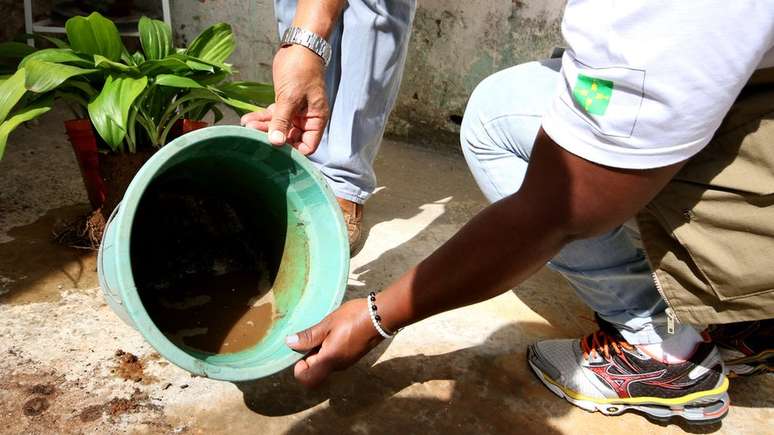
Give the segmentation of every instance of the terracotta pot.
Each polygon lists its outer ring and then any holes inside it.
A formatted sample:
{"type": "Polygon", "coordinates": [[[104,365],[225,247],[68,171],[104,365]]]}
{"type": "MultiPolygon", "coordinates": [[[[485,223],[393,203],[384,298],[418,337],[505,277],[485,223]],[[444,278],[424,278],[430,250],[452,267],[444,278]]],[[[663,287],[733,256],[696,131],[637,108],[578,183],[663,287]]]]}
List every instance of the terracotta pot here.
{"type": "Polygon", "coordinates": [[[209,126],[209,123],[204,121],[196,121],[188,119],[183,119],[177,121],[172,128],[170,133],[171,137],[169,140],[176,138],[186,133],[203,128],[209,126]]]}
{"type": "Polygon", "coordinates": [[[104,203],[106,196],[106,189],[102,178],[100,174],[99,161],[99,155],[97,147],[97,139],[89,119],[76,119],[74,120],[65,121],[65,128],[79,165],[89,200],[93,209],[97,209],[104,203]]]}
{"type": "MultiPolygon", "coordinates": [[[[108,209],[112,209],[114,202],[119,201],[134,174],[156,149],[142,150],[135,155],[118,155],[108,154],[100,157],[98,150],[98,139],[89,119],[77,119],[64,122],[66,130],[79,164],[82,176],[91,205],[94,210],[103,206],[108,198],[112,199],[106,204],[108,209]],[[108,192],[108,184],[114,189],[123,190],[119,192],[108,192]]],[[[171,131],[171,140],[184,134],[208,126],[208,122],[183,119],[176,122],[171,131]]]]}

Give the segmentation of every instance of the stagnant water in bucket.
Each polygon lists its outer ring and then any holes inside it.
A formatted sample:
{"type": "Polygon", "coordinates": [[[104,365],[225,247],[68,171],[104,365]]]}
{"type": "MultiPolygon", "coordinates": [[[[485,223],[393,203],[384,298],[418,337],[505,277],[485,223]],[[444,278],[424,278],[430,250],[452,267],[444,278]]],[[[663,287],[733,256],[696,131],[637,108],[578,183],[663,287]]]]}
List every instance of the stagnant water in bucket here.
{"type": "Polygon", "coordinates": [[[285,235],[267,215],[248,211],[240,201],[227,198],[215,191],[211,191],[188,180],[162,181],[153,184],[144,195],[136,215],[131,244],[133,272],[142,302],[156,326],[171,340],[181,347],[214,354],[239,352],[255,345],[267,334],[276,317],[272,284],[277,274],[285,235]]]}

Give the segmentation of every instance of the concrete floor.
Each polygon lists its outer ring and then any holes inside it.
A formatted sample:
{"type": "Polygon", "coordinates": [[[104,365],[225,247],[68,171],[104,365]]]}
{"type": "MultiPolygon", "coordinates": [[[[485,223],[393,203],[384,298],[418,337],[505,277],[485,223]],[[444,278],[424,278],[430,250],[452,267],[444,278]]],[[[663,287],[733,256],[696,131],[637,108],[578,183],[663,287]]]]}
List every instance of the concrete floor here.
{"type": "MultiPolygon", "coordinates": [[[[732,411],[722,424],[697,428],[673,424],[655,425],[636,415],[606,417],[576,409],[548,392],[532,375],[525,364],[525,346],[538,339],[579,336],[594,329],[590,314],[558,276],[544,270],[519,288],[483,303],[437,316],[405,329],[394,341],[383,344],[352,369],[334,376],[327,385],[315,391],[303,391],[287,372],[259,381],[235,384],[194,377],[161,359],[140,335],[120,321],[104,303],[97,283],[94,255],[90,251],[60,248],[47,240],[55,223],[88,209],[77,167],[62,130],[63,112],[56,111],[31,129],[21,129],[12,137],[5,157],[0,163],[0,430],[4,433],[282,433],[542,433],[710,433],[757,434],[774,432],[774,375],[731,382],[732,411]],[[117,350],[137,355],[137,361],[117,350]]],[[[460,156],[386,140],[376,165],[381,185],[366,209],[368,239],[362,251],[352,261],[348,299],[382,287],[433,250],[485,205],[460,156]]]]}

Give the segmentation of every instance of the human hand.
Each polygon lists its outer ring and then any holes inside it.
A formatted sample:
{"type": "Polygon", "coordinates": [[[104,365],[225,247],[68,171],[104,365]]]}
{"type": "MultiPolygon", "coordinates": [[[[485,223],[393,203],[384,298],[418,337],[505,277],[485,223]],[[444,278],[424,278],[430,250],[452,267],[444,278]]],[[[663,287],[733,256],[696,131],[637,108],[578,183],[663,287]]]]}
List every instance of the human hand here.
{"type": "Polygon", "coordinates": [[[307,387],[312,388],[323,382],[333,371],[342,370],[351,366],[381,342],[382,338],[373,326],[367,308],[367,302],[364,298],[347,302],[316,325],[294,335],[288,336],[286,340],[289,347],[299,352],[309,352],[304,359],[297,362],[294,368],[294,375],[298,381],[307,387]]]}
{"type": "Polygon", "coordinates": [[[300,45],[291,45],[279,49],[273,60],[273,75],[275,91],[275,103],[264,110],[244,115],[241,120],[242,125],[269,133],[269,142],[276,146],[288,143],[305,155],[312,154],[320,144],[329,116],[328,100],[326,95],[324,75],[324,65],[320,57],[310,50],[300,45]]]}

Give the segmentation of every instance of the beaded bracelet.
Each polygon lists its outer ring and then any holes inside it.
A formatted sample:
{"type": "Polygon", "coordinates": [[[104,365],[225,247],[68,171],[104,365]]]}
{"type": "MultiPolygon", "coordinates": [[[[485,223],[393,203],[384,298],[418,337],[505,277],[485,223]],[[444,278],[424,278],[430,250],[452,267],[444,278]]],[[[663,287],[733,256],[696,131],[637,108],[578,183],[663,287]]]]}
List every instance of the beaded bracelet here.
{"type": "Polygon", "coordinates": [[[400,330],[393,333],[386,330],[381,324],[381,317],[377,313],[377,307],[375,303],[376,299],[376,295],[375,292],[370,292],[367,303],[370,317],[373,325],[382,337],[387,338],[391,338],[395,336],[400,330]]]}

